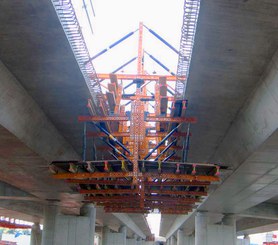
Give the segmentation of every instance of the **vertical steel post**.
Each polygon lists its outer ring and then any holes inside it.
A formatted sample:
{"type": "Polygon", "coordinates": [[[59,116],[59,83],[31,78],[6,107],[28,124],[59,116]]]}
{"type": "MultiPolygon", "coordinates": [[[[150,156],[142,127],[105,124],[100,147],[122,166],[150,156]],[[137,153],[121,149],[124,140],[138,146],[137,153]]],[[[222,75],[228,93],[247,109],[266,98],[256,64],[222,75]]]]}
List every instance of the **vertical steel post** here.
{"type": "Polygon", "coordinates": [[[87,143],[87,124],[88,123],[84,122],[83,133],[83,146],[82,159],[84,163],[86,160],[87,143]]]}
{"type": "Polygon", "coordinates": [[[137,66],[137,73],[138,75],[142,75],[144,73],[143,58],[143,24],[141,21],[139,24],[139,32],[138,49],[138,56],[137,63],[138,61],[137,66]]]}
{"type": "Polygon", "coordinates": [[[186,139],[183,145],[183,162],[187,162],[188,158],[189,147],[190,133],[190,124],[189,122],[187,129],[186,139]]]}

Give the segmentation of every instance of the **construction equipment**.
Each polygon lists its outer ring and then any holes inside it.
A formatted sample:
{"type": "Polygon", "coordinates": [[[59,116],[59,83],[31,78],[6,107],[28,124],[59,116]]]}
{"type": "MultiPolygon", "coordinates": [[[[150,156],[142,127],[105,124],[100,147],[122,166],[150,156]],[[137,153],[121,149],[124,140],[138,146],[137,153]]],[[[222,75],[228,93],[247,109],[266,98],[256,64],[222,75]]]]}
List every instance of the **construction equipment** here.
{"type": "MultiPolygon", "coordinates": [[[[143,23],[139,23],[138,35],[137,74],[118,74],[114,72],[106,74],[97,74],[99,81],[110,80],[105,88],[106,107],[103,113],[94,113],[100,110],[93,108],[94,104],[89,98],[88,105],[88,115],[79,115],[78,120],[84,123],[83,148],[83,161],[58,161],[52,162],[52,171],[54,165],[54,178],[63,180],[76,187],[76,191],[84,195],[84,202],[103,206],[106,212],[148,213],[156,209],[165,214],[186,214],[192,211],[207,193],[208,186],[212,183],[220,181],[219,172],[220,166],[216,164],[202,163],[191,163],[187,162],[190,138],[190,126],[198,121],[195,117],[185,117],[188,101],[176,97],[173,88],[177,80],[185,80],[184,76],[177,76],[158,60],[143,50],[143,23]],[[157,63],[171,75],[150,75],[145,72],[143,59],[145,52],[157,63]],[[95,137],[106,144],[108,148],[98,147],[99,157],[95,160],[88,160],[88,137],[95,137]],[[88,166],[93,166],[94,171],[88,171],[88,166]],[[104,160],[99,156],[104,155],[104,160]]],[[[180,53],[155,32],[146,27],[150,32],[172,50],[180,56],[180,53]]],[[[125,36],[108,48],[114,47],[138,31],[136,31],[125,36]]],[[[88,63],[110,50],[105,49],[86,61],[88,63]]]]}

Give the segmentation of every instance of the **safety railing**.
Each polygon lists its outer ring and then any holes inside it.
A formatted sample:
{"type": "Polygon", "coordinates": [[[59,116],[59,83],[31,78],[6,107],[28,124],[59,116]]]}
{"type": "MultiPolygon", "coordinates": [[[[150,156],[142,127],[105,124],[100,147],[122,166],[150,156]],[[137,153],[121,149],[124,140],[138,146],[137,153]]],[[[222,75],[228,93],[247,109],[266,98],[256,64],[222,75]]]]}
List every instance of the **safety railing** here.
{"type": "Polygon", "coordinates": [[[92,63],[88,61],[90,57],[78,20],[73,6],[71,0],[52,0],[53,5],[55,9],[72,49],[81,71],[83,75],[92,97],[94,104],[94,109],[96,114],[100,114],[98,112],[99,105],[104,102],[103,96],[99,82],[97,77],[96,72],[92,63]]]}
{"type": "Polygon", "coordinates": [[[185,99],[185,92],[189,73],[189,69],[191,58],[194,41],[195,34],[200,5],[200,0],[184,0],[184,10],[182,30],[180,45],[179,56],[178,60],[177,75],[178,79],[176,85],[175,98],[178,99],[185,99]],[[179,79],[184,77],[186,79],[179,79]]]}

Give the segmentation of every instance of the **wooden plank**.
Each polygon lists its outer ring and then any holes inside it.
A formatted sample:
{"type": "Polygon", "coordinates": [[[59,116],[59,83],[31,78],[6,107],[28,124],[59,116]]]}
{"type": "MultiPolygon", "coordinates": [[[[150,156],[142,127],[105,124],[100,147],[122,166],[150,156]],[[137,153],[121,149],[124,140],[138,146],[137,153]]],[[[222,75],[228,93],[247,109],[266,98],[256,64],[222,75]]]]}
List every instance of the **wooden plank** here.
{"type": "Polygon", "coordinates": [[[118,82],[117,75],[115,74],[111,74],[113,73],[109,74],[110,79],[111,83],[116,85],[116,89],[118,89],[118,82]]]}
{"type": "Polygon", "coordinates": [[[161,102],[160,103],[161,107],[160,110],[161,114],[166,115],[167,111],[168,103],[168,99],[166,98],[161,98],[161,102]]]}
{"type": "Polygon", "coordinates": [[[117,93],[116,84],[114,83],[108,83],[108,89],[109,91],[114,93],[115,95],[115,97],[117,97],[117,93]]]}
{"type": "Polygon", "coordinates": [[[114,92],[108,92],[107,90],[106,94],[109,107],[111,112],[114,112],[116,104],[115,96],[114,92]]]}

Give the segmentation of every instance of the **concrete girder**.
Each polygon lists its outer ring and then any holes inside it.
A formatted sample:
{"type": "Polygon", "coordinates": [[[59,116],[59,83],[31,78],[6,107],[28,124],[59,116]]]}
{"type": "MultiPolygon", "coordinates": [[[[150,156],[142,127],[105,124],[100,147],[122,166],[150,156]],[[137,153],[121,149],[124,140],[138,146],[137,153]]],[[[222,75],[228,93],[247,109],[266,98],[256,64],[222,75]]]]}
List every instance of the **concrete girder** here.
{"type": "Polygon", "coordinates": [[[37,104],[31,97],[17,80],[0,60],[0,81],[1,79],[0,88],[1,92],[0,99],[0,124],[12,133],[31,149],[44,159],[50,163],[51,161],[59,159],[61,160],[76,159],[80,159],[80,157],[66,141],[47,117],[37,104]]]}
{"type": "MultiPolygon", "coordinates": [[[[196,216],[197,212],[197,210],[194,210],[194,211],[190,213],[187,215],[178,215],[172,224],[166,235],[166,239],[167,239],[173,235],[180,227],[183,227],[184,234],[187,236],[192,235],[194,232],[194,226],[195,222],[194,217],[196,216]],[[187,223],[186,224],[186,225],[183,224],[187,223]]],[[[210,224],[214,224],[222,221],[224,214],[218,213],[208,213],[207,216],[208,216],[208,220],[210,224]]]]}
{"type": "Polygon", "coordinates": [[[194,216],[196,213],[195,211],[187,215],[181,215],[177,216],[173,223],[172,224],[165,237],[167,238],[165,239],[169,239],[187,220],[189,220],[189,217],[193,217],[190,220],[191,221],[190,225],[189,225],[183,229],[185,234],[190,234],[194,232],[194,216]],[[189,229],[186,228],[188,227],[189,229]]]}
{"type": "Polygon", "coordinates": [[[216,210],[219,212],[225,212],[238,213],[244,210],[267,200],[278,194],[276,184],[276,180],[278,180],[278,166],[277,162],[278,156],[277,152],[278,146],[278,129],[277,131],[278,112],[278,50],[271,60],[264,74],[261,79],[260,84],[247,101],[231,126],[220,146],[217,150],[214,159],[223,161],[228,164],[232,164],[234,168],[237,168],[222,184],[219,188],[212,193],[205,203],[201,205],[201,209],[216,210]],[[229,192],[229,196],[225,195],[229,192]]]}
{"type": "MultiPolygon", "coordinates": [[[[54,160],[80,159],[79,155],[82,150],[82,125],[77,122],[77,116],[85,111],[87,100],[91,96],[64,32],[51,2],[47,0],[38,1],[32,0],[18,4],[10,1],[0,2],[1,13],[0,18],[0,31],[5,37],[0,40],[0,92],[0,155],[1,167],[0,176],[2,180],[36,196],[43,200],[51,199],[61,206],[77,210],[75,201],[82,201],[72,194],[72,190],[61,181],[54,180],[48,176],[48,163],[54,160]],[[2,147],[5,136],[10,140],[9,144],[6,148],[11,148],[9,154],[4,154],[2,147]],[[10,20],[15,12],[22,25],[10,20]]],[[[3,204],[17,210],[19,206],[12,200],[4,200],[3,204]]],[[[32,208],[36,208],[38,202],[28,202],[32,208]]],[[[17,202],[24,207],[26,202],[17,202]]],[[[31,208],[27,213],[33,213],[31,208]]]]}
{"type": "Polygon", "coordinates": [[[29,198],[34,198],[31,200],[39,200],[34,196],[24,191],[14,187],[6,183],[0,181],[0,199],[18,199],[22,198],[22,199],[26,198],[26,200],[29,198]]]}
{"type": "Polygon", "coordinates": [[[135,223],[127,214],[121,213],[113,213],[113,215],[117,218],[130,229],[136,234],[140,237],[144,239],[146,238],[146,235],[144,233],[135,223]]]}
{"type": "MultiPolygon", "coordinates": [[[[1,92],[0,99],[0,148],[1,170],[0,172],[1,180],[6,182],[42,200],[51,199],[59,199],[60,192],[70,191],[69,187],[64,183],[57,184],[50,176],[48,169],[48,163],[57,158],[64,159],[79,159],[78,155],[57,130],[37,104],[4,65],[0,61],[0,88],[1,92]]],[[[2,196],[2,199],[7,199],[7,197],[2,196]]],[[[26,198],[30,201],[30,197],[26,198]]],[[[18,197],[17,199],[24,199],[18,197]]]]}
{"type": "MultiPolygon", "coordinates": [[[[0,32],[6,37],[0,40],[0,59],[14,76],[15,76],[26,91],[36,102],[47,117],[49,121],[53,123],[60,133],[56,136],[59,141],[52,146],[46,146],[45,154],[52,147],[57,154],[63,154],[63,148],[59,148],[60,141],[59,138],[62,134],[77,153],[81,155],[82,149],[82,136],[83,127],[76,120],[79,114],[86,110],[87,99],[91,97],[89,90],[73,53],[70,45],[51,1],[45,0],[38,1],[34,0],[17,4],[12,1],[0,1],[1,14],[0,19],[0,32]],[[14,16],[16,11],[17,18],[21,20],[22,26],[10,20],[11,16],[14,16]]],[[[19,113],[32,112],[31,107],[30,110],[18,111],[19,113]]],[[[51,136],[39,131],[39,136],[43,134],[47,138],[51,136]]],[[[75,154],[67,156],[70,158],[76,158],[75,154]]],[[[41,124],[42,128],[50,124],[47,122],[46,125],[41,124]]],[[[11,92],[10,97],[15,96],[11,92]]],[[[56,130],[50,129],[50,133],[56,130]]],[[[38,133],[37,128],[33,130],[38,133]]],[[[33,118],[38,121],[38,117],[33,118]]],[[[20,118],[20,122],[25,120],[20,118]]],[[[35,133],[29,137],[36,135],[35,133]]]]}
{"type": "MultiPolygon", "coordinates": [[[[191,128],[192,136],[189,157],[189,161],[213,161],[236,166],[244,161],[252,151],[266,139],[262,134],[258,134],[259,141],[251,142],[246,147],[240,142],[234,142],[237,150],[231,152],[227,140],[226,150],[230,158],[218,154],[229,133],[231,137],[248,137],[259,121],[264,124],[264,120],[258,120],[245,132],[240,132],[236,130],[231,133],[231,125],[236,123],[243,105],[251,101],[250,93],[257,89],[263,79],[262,74],[267,74],[266,66],[274,60],[273,56],[277,48],[278,35],[277,28],[277,18],[278,4],[276,0],[264,1],[243,1],[214,0],[210,1],[201,1],[200,12],[199,16],[186,91],[186,98],[190,102],[186,114],[197,116],[198,124],[191,128]],[[247,154],[243,157],[245,150],[247,154]]],[[[265,118],[268,123],[268,115],[257,113],[257,118],[265,118]]],[[[167,233],[167,228],[161,231],[162,236],[167,233]]],[[[276,90],[275,86],[269,91],[273,94],[276,90]]],[[[271,117],[275,119],[275,111],[271,117]]],[[[216,204],[223,203],[219,199],[216,204]]],[[[269,99],[274,101],[275,97],[269,99]]],[[[187,221],[191,223],[195,221],[187,221]]]]}
{"type": "Polygon", "coordinates": [[[241,212],[242,213],[237,214],[237,216],[242,217],[254,218],[261,219],[276,220],[277,223],[278,221],[278,204],[266,203],[262,203],[258,205],[250,208],[241,212]]]}
{"type": "Polygon", "coordinates": [[[15,211],[13,207],[13,210],[9,209],[12,208],[7,205],[4,205],[8,207],[6,208],[0,207],[0,216],[8,217],[12,218],[26,221],[35,223],[37,222],[42,223],[42,213],[38,213],[38,216],[35,215],[37,214],[34,214],[33,209],[34,208],[30,209],[28,213],[22,213],[26,211],[25,210],[21,210],[15,211]]]}
{"type": "MultiPolygon", "coordinates": [[[[7,214],[5,215],[13,214],[13,212],[8,211],[11,210],[16,212],[14,214],[16,215],[25,214],[21,216],[23,217],[22,218],[18,217],[20,219],[24,219],[25,215],[32,217],[32,220],[37,222],[41,220],[43,216],[43,205],[39,202],[26,201],[12,200],[1,200],[1,206],[0,211],[2,207],[6,213],[7,210],[7,214]]],[[[11,216],[11,218],[16,218],[15,216],[11,216]]],[[[30,220],[30,219],[31,218],[27,219],[30,220]]]]}
{"type": "Polygon", "coordinates": [[[262,219],[250,218],[243,218],[239,220],[238,219],[236,228],[237,230],[237,235],[242,235],[259,233],[268,232],[272,231],[277,230],[277,220],[262,219]]]}
{"type": "MultiPolygon", "coordinates": [[[[240,213],[249,208],[257,205],[277,195],[278,166],[277,162],[278,156],[277,152],[278,146],[278,132],[277,128],[278,114],[278,50],[271,60],[261,80],[260,84],[247,101],[231,126],[224,139],[213,157],[216,162],[220,160],[226,164],[231,164],[236,170],[227,178],[223,180],[222,184],[205,199],[198,209],[221,213],[240,213]]],[[[183,225],[188,228],[194,224],[194,214],[187,217],[178,216],[176,220],[167,234],[167,238],[183,225]]]]}

